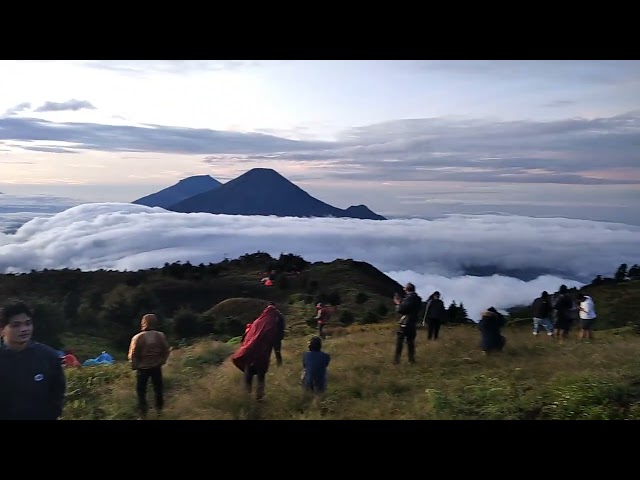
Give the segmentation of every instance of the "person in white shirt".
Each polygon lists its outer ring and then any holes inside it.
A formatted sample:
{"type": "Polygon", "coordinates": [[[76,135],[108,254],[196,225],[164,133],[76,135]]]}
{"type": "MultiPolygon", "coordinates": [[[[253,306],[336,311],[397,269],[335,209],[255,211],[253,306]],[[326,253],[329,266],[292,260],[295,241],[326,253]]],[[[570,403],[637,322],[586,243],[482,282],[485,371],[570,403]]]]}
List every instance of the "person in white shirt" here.
{"type": "Polygon", "coordinates": [[[578,296],[579,303],[580,301],[579,308],[580,326],[579,341],[586,337],[590,341],[593,337],[593,327],[596,317],[594,301],[590,296],[582,294],[578,296]]]}

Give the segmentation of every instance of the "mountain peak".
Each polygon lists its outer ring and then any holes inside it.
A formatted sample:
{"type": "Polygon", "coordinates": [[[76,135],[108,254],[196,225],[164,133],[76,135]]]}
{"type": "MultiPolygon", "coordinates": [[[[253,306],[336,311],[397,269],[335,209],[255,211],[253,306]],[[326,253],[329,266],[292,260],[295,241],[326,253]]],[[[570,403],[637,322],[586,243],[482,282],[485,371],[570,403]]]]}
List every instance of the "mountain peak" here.
{"type": "Polygon", "coordinates": [[[185,199],[218,187],[223,184],[209,175],[195,175],[183,179],[171,186],[157,192],[138,199],[131,203],[153,207],[158,206],[166,209],[172,205],[185,199]]]}
{"type": "Polygon", "coordinates": [[[341,217],[384,220],[385,218],[376,214],[363,205],[344,210],[333,206],[313,197],[272,168],[254,168],[217,188],[191,197],[171,205],[168,209],[174,211],[187,213],[194,212],[203,212],[236,215],[267,215],[301,217],[341,217]]]}

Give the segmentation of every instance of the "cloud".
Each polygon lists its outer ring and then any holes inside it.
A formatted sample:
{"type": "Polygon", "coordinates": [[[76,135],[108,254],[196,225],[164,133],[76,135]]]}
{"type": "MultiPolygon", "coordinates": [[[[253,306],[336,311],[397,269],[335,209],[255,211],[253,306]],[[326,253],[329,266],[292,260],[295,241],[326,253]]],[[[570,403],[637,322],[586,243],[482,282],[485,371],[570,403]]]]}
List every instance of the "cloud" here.
{"type": "Polygon", "coordinates": [[[20,112],[27,110],[31,108],[31,103],[27,102],[24,102],[19,104],[14,107],[8,109],[4,114],[4,116],[12,116],[20,112]]]}
{"type": "Polygon", "coordinates": [[[61,141],[73,144],[73,148],[114,152],[145,152],[204,155],[203,162],[222,167],[229,163],[260,163],[287,162],[322,168],[335,178],[360,179],[375,181],[407,180],[422,181],[448,180],[477,182],[582,184],[586,185],[635,183],[633,179],[591,174],[617,168],[639,169],[640,163],[640,110],[612,117],[591,119],[568,119],[548,122],[520,121],[503,122],[481,119],[435,118],[398,120],[348,129],[335,141],[310,141],[296,140],[260,133],[246,133],[155,125],[131,126],[82,123],[55,123],[33,118],[0,117],[0,140],[27,141],[61,141]]]}
{"type": "Polygon", "coordinates": [[[146,127],[132,126],[120,126],[85,123],[56,123],[34,118],[2,118],[0,122],[0,140],[30,141],[62,141],[75,144],[80,149],[107,151],[175,153],[193,154],[238,153],[258,153],[288,149],[316,148],[319,142],[300,142],[262,134],[230,132],[201,129],[150,125],[146,127]]]}
{"type": "Polygon", "coordinates": [[[568,106],[576,104],[576,102],[572,100],[556,100],[543,105],[546,107],[553,107],[551,108],[568,106]]]}
{"type": "Polygon", "coordinates": [[[468,313],[469,317],[476,321],[480,320],[480,312],[491,306],[501,310],[520,305],[528,305],[545,290],[554,291],[563,283],[570,288],[583,286],[583,282],[547,275],[541,276],[529,281],[525,281],[515,278],[498,275],[487,277],[470,276],[468,275],[451,278],[436,275],[422,274],[411,271],[392,271],[385,273],[402,284],[409,282],[413,283],[420,294],[427,296],[436,291],[441,292],[441,298],[447,307],[454,300],[458,305],[462,302],[468,313]]]}
{"type": "Polygon", "coordinates": [[[48,101],[39,107],[35,109],[35,112],[43,112],[66,111],[75,111],[83,109],[97,109],[89,101],[72,99],[64,102],[54,102],[48,101]]]}
{"type": "Polygon", "coordinates": [[[26,150],[43,152],[50,153],[67,153],[76,154],[80,152],[68,149],[60,147],[38,146],[23,146],[22,148],[26,150]]]}
{"type": "Polygon", "coordinates": [[[102,60],[83,61],[83,65],[93,68],[109,70],[131,75],[139,76],[156,73],[169,74],[184,74],[235,70],[260,66],[263,62],[259,61],[241,60],[110,60],[106,61],[102,60]]]}
{"type": "Polygon", "coordinates": [[[80,203],[71,199],[46,195],[16,195],[4,194],[0,196],[0,232],[5,233],[13,233],[21,226],[32,219],[38,217],[47,217],[65,210],[80,203]]]}
{"type": "Polygon", "coordinates": [[[409,63],[415,71],[426,73],[432,72],[445,74],[449,77],[456,75],[464,78],[475,77],[489,77],[495,81],[518,78],[549,80],[571,80],[575,82],[588,82],[594,84],[613,84],[623,82],[629,78],[636,79],[640,76],[640,62],[627,60],[610,60],[594,62],[587,60],[512,60],[508,61],[500,60],[422,60],[409,63]]]}
{"type": "Polygon", "coordinates": [[[0,235],[0,272],[27,272],[32,269],[63,268],[134,270],[162,266],[165,262],[188,261],[195,264],[221,261],[225,257],[236,258],[246,253],[262,251],[276,257],[283,253],[295,253],[310,261],[331,261],[337,258],[350,258],[368,262],[385,272],[393,272],[401,281],[408,278],[421,280],[419,294],[425,296],[438,288],[448,300],[461,301],[468,305],[517,303],[530,301],[543,290],[555,291],[561,283],[589,281],[599,274],[610,275],[620,263],[636,263],[640,244],[640,227],[621,224],[559,218],[534,218],[504,215],[457,215],[431,220],[418,219],[377,221],[323,218],[319,219],[235,216],[198,213],[184,214],[130,204],[96,203],[77,206],[51,216],[31,220],[11,235],[0,235]],[[480,278],[467,277],[469,273],[487,275],[500,274],[525,278],[526,282],[496,276],[480,278]]]}

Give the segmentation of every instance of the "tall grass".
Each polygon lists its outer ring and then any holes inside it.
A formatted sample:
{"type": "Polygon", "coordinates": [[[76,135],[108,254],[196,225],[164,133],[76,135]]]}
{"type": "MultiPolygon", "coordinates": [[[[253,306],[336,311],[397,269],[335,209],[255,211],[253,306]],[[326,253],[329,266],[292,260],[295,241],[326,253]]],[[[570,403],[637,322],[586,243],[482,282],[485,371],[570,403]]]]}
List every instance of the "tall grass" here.
{"type": "MultiPolygon", "coordinates": [[[[593,343],[579,342],[573,338],[563,344],[546,337],[533,337],[528,328],[512,327],[504,330],[509,342],[503,353],[485,357],[479,349],[479,333],[471,326],[444,327],[437,342],[428,342],[424,331],[418,331],[416,364],[392,365],[395,336],[393,326],[377,324],[342,329],[325,341],[323,350],[331,355],[328,390],[325,398],[314,401],[303,394],[300,383],[302,353],[306,350],[306,337],[286,338],[283,344],[284,364],[278,368],[273,361],[267,376],[265,398],[261,403],[245,393],[241,373],[228,359],[235,346],[213,341],[204,341],[173,352],[165,368],[166,406],[164,418],[189,420],[212,419],[431,419],[640,419],[640,390],[636,383],[640,376],[640,337],[629,331],[599,332],[593,343]]],[[[135,418],[135,376],[125,364],[70,371],[68,376],[72,387],[64,418],[99,418],[104,419],[135,418]]]]}

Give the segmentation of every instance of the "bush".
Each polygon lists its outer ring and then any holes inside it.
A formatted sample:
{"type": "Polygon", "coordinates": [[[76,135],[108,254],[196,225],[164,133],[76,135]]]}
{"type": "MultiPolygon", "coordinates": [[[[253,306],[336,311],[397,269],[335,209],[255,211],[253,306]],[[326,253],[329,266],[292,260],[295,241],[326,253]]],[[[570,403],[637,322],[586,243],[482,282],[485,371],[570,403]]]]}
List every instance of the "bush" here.
{"type": "Polygon", "coordinates": [[[364,317],[362,318],[360,323],[364,324],[368,324],[377,323],[380,321],[380,317],[376,312],[372,311],[368,311],[364,317]]]}
{"type": "Polygon", "coordinates": [[[339,320],[344,326],[350,325],[355,321],[355,317],[353,313],[349,310],[342,310],[339,316],[339,320]]]}
{"type": "Polygon", "coordinates": [[[384,317],[389,313],[389,307],[384,302],[380,302],[376,308],[376,313],[381,316],[384,317]]]}
{"type": "Polygon", "coordinates": [[[199,336],[203,333],[203,324],[201,320],[200,315],[187,308],[182,308],[176,312],[173,319],[173,331],[176,336],[180,338],[187,338],[199,336]]]}
{"type": "Polygon", "coordinates": [[[626,385],[602,379],[585,378],[557,387],[553,391],[549,403],[542,408],[542,418],[556,420],[621,420],[626,418],[625,411],[629,396],[629,389],[626,385]]]}
{"type": "Polygon", "coordinates": [[[369,298],[369,297],[366,293],[362,292],[358,292],[355,297],[355,303],[358,304],[362,304],[366,302],[369,298]]]}

